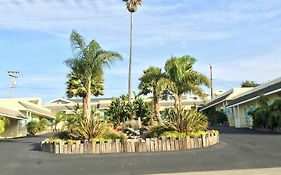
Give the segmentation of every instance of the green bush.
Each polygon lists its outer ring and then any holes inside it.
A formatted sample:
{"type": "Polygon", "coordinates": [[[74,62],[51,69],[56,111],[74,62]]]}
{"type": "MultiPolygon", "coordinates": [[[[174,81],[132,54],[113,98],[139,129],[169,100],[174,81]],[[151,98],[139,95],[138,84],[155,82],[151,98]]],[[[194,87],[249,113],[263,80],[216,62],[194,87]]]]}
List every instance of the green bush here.
{"type": "Polygon", "coordinates": [[[30,121],[27,125],[27,131],[29,135],[34,135],[40,132],[41,130],[41,126],[39,122],[37,121],[30,121]]]}
{"type": "Polygon", "coordinates": [[[4,132],[5,132],[6,127],[10,125],[10,123],[9,119],[8,119],[4,117],[1,117],[0,115],[0,134],[4,132]]]}
{"type": "Polygon", "coordinates": [[[67,131],[59,131],[61,132],[57,132],[57,133],[53,135],[53,138],[64,140],[71,140],[75,139],[73,135],[72,136],[71,132],[67,131]]]}
{"type": "Polygon", "coordinates": [[[47,127],[50,126],[50,122],[47,119],[43,118],[44,119],[40,119],[39,121],[34,120],[29,122],[27,125],[27,131],[29,135],[34,135],[44,131],[49,128],[47,127]]]}
{"type": "Polygon", "coordinates": [[[78,124],[74,126],[73,125],[72,132],[78,139],[85,140],[91,140],[101,135],[108,127],[108,126],[105,122],[101,121],[99,117],[93,117],[89,119],[84,119],[78,124]]]}
{"type": "Polygon", "coordinates": [[[97,140],[103,140],[101,139],[108,140],[114,140],[118,139],[123,140],[127,138],[126,134],[125,134],[122,132],[111,129],[106,130],[108,131],[103,132],[100,136],[96,137],[97,140]]]}
{"type": "Polygon", "coordinates": [[[176,131],[183,133],[187,133],[187,134],[191,132],[203,130],[207,129],[208,123],[208,118],[202,113],[195,110],[191,110],[179,109],[178,110],[174,112],[174,118],[173,118],[169,121],[165,122],[165,124],[168,128],[172,128],[176,131]]]}
{"type": "Polygon", "coordinates": [[[147,132],[145,136],[145,137],[150,138],[159,137],[164,133],[168,131],[175,131],[175,129],[173,128],[171,128],[165,125],[157,125],[150,127],[147,132]]]}
{"type": "Polygon", "coordinates": [[[173,137],[177,138],[181,137],[185,137],[188,135],[186,133],[182,133],[175,131],[166,131],[159,136],[163,137],[161,136],[168,137],[173,137]]]}
{"type": "Polygon", "coordinates": [[[209,123],[212,125],[223,125],[227,123],[228,121],[227,116],[224,112],[220,111],[216,111],[215,109],[211,109],[211,110],[206,113],[206,114],[208,118],[209,123]]]}
{"type": "Polygon", "coordinates": [[[278,99],[274,101],[271,105],[268,104],[268,100],[266,97],[262,96],[261,96],[258,101],[259,105],[260,106],[253,111],[248,113],[253,117],[253,127],[256,128],[263,128],[272,130],[279,129],[281,128],[281,99],[278,99]]]}

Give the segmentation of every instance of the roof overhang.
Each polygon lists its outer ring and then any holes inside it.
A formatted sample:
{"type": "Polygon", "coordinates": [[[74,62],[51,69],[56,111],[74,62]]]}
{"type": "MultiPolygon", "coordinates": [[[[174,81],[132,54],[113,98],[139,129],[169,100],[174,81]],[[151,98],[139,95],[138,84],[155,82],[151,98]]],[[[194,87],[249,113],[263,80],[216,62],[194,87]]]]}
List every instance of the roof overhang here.
{"type": "MultiPolygon", "coordinates": [[[[232,104],[227,107],[232,107],[240,105],[246,103],[250,101],[252,101],[259,98],[261,96],[259,95],[257,96],[256,96],[252,98],[246,100],[233,104],[232,104]]],[[[281,92],[281,88],[277,89],[273,91],[263,94],[264,95],[266,96],[269,95],[279,92],[281,92]]]]}

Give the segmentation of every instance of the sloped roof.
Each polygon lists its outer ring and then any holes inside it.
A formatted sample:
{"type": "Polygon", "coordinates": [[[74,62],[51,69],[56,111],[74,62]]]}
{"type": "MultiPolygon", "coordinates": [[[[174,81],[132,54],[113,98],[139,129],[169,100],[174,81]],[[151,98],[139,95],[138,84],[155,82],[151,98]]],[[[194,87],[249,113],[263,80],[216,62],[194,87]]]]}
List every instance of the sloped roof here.
{"type": "Polygon", "coordinates": [[[229,103],[228,106],[232,106],[236,104],[246,102],[244,101],[250,100],[256,98],[257,98],[261,95],[265,95],[272,92],[281,92],[281,78],[274,80],[267,83],[261,85],[247,92],[242,94],[239,96],[234,100],[229,103]]]}
{"type": "Polygon", "coordinates": [[[46,108],[35,104],[27,101],[19,101],[20,104],[26,108],[27,109],[22,111],[26,111],[27,110],[37,114],[42,115],[49,118],[53,118],[51,119],[55,118],[51,111],[52,110],[50,110],[46,108]]]}
{"type": "Polygon", "coordinates": [[[203,107],[201,110],[203,111],[204,110],[217,104],[222,102],[226,100],[229,95],[234,91],[232,90],[234,89],[230,90],[222,94],[216,98],[212,100],[204,106],[203,107]]]}
{"type": "Polygon", "coordinates": [[[25,118],[24,115],[23,116],[20,112],[13,110],[2,107],[0,107],[0,116],[2,116],[10,118],[18,119],[21,120],[19,119],[23,119],[25,118]]]}
{"type": "Polygon", "coordinates": [[[52,100],[46,103],[46,105],[51,104],[58,104],[58,102],[63,102],[65,103],[61,103],[59,104],[64,104],[75,103],[73,101],[66,99],[62,98],[59,98],[52,100]]]}
{"type": "MultiPolygon", "coordinates": [[[[93,98],[92,97],[91,102],[97,102],[105,100],[112,100],[112,98],[93,98]]],[[[76,103],[82,103],[82,99],[68,99],[68,100],[73,102],[76,103]]]]}

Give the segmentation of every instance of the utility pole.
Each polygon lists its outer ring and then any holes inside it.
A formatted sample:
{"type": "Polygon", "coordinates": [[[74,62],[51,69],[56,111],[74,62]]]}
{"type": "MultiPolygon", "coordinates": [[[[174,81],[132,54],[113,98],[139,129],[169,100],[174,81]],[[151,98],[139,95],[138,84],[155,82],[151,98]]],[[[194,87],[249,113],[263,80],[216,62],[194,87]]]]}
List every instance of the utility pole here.
{"type": "Polygon", "coordinates": [[[11,77],[12,81],[10,92],[10,98],[14,97],[13,96],[13,89],[16,88],[16,79],[18,78],[19,72],[20,71],[8,71],[8,75],[11,77]]]}
{"type": "Polygon", "coordinates": [[[213,80],[212,69],[212,65],[211,64],[209,65],[210,71],[210,87],[211,85],[210,89],[211,93],[210,91],[211,95],[210,93],[211,97],[211,101],[213,98],[213,80]]]}

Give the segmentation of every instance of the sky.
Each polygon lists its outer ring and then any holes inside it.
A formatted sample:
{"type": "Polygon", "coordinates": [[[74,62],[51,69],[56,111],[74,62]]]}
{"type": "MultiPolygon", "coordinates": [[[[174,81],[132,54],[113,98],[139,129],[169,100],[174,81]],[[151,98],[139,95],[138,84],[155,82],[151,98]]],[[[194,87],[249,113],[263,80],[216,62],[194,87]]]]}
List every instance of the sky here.
{"type": "MultiPolygon", "coordinates": [[[[280,77],[281,63],[281,0],[255,0],[251,1],[237,0],[145,0],[134,15],[132,89],[137,92],[138,79],[149,66],[157,66],[163,68],[166,60],[173,56],[191,55],[197,59],[194,69],[208,76],[209,72],[209,64],[213,65],[214,90],[228,90],[235,87],[239,87],[242,81],[251,80],[261,83],[280,77]]],[[[63,62],[72,56],[69,37],[73,29],[81,34],[88,42],[94,39],[105,49],[120,52],[125,59],[121,62],[115,62],[110,69],[105,69],[105,97],[117,96],[127,93],[127,86],[129,54],[129,30],[130,18],[127,10],[121,0],[0,0],[0,98],[10,97],[11,79],[6,71],[15,70],[20,72],[16,87],[12,93],[12,97],[40,97],[45,102],[58,98],[65,97],[65,89],[66,75],[70,71],[63,62]]]]}

